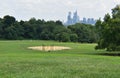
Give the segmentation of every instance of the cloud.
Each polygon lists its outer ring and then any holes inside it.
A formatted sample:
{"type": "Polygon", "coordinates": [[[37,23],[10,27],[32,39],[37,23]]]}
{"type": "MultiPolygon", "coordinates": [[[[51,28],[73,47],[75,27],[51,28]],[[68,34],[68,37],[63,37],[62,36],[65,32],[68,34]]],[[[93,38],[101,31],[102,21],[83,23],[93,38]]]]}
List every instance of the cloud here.
{"type": "Polygon", "coordinates": [[[114,0],[115,3],[120,4],[120,0],[114,0]]]}
{"type": "Polygon", "coordinates": [[[15,16],[17,19],[21,19],[26,20],[31,18],[32,17],[43,19],[49,20],[51,19],[55,20],[59,19],[62,20],[66,20],[67,13],[70,11],[72,11],[72,12],[76,10],[78,10],[78,13],[81,18],[84,17],[92,17],[96,18],[103,17],[106,13],[110,13],[112,8],[114,8],[116,4],[120,3],[120,0],[108,0],[110,1],[106,0],[3,0],[0,4],[1,5],[0,10],[1,10],[0,15],[1,16],[3,16],[7,14],[15,16]]]}

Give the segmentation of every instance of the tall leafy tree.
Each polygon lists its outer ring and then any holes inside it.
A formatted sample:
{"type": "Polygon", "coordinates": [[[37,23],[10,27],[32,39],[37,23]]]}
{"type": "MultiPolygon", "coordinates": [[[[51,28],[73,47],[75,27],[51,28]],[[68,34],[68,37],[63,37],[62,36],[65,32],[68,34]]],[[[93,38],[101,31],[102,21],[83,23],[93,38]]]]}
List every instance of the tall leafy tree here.
{"type": "Polygon", "coordinates": [[[100,38],[98,42],[98,46],[96,46],[96,49],[106,49],[108,51],[113,51],[120,50],[120,5],[118,5],[113,9],[112,10],[112,17],[108,14],[105,15],[104,20],[104,21],[100,23],[99,20],[98,20],[96,24],[96,28],[98,29],[98,32],[100,32],[100,38]]]}

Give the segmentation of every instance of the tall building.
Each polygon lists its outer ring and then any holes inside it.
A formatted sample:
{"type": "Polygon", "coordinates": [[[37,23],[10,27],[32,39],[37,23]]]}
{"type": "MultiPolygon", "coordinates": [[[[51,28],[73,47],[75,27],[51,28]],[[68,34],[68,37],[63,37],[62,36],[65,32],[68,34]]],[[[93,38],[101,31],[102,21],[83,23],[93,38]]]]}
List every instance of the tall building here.
{"type": "Polygon", "coordinates": [[[77,11],[73,13],[73,18],[72,16],[72,13],[70,11],[68,14],[67,18],[67,22],[65,24],[66,26],[71,25],[78,23],[89,24],[94,25],[96,22],[97,21],[93,19],[95,18],[86,18],[84,17],[81,21],[78,15],[77,11]]]}
{"type": "Polygon", "coordinates": [[[69,12],[68,15],[66,24],[69,25],[73,24],[72,23],[72,19],[71,14],[73,13],[69,12]]]}
{"type": "Polygon", "coordinates": [[[87,23],[87,18],[86,20],[85,16],[81,22],[82,23],[87,23]]]}
{"type": "Polygon", "coordinates": [[[77,11],[76,11],[73,16],[73,21],[72,19],[73,23],[73,24],[78,23],[79,23],[80,19],[79,21],[79,15],[78,17],[77,11]]]}

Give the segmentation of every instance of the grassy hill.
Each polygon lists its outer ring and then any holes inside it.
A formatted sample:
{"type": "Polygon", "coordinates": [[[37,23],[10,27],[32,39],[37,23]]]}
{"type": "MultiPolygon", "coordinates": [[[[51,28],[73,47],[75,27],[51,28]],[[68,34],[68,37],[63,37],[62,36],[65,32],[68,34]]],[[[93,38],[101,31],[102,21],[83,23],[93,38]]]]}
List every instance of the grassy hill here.
{"type": "Polygon", "coordinates": [[[0,78],[119,78],[120,73],[120,57],[116,56],[117,57],[112,56],[98,55],[102,53],[107,53],[106,51],[102,50],[98,51],[94,50],[94,48],[96,44],[89,44],[71,43],[62,43],[51,41],[36,41],[28,40],[25,40],[21,41],[0,41],[0,78]],[[71,50],[66,50],[46,52],[42,51],[31,50],[27,49],[27,47],[34,46],[42,46],[40,45],[45,45],[65,46],[72,48],[71,50]]]}

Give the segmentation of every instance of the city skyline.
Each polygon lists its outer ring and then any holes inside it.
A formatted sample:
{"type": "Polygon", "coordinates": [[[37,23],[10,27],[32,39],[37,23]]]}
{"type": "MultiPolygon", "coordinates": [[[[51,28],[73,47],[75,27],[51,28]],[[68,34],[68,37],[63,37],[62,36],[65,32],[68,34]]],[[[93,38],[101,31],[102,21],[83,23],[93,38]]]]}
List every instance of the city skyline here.
{"type": "Polygon", "coordinates": [[[87,18],[95,18],[93,19],[103,18],[106,13],[110,13],[112,8],[113,8],[118,4],[120,4],[120,0],[108,0],[110,1],[102,0],[76,0],[72,1],[68,0],[60,1],[62,0],[35,0],[37,1],[31,0],[5,0],[0,3],[1,7],[0,8],[1,12],[0,13],[0,17],[2,17],[6,15],[10,15],[16,17],[17,20],[28,20],[33,17],[35,17],[37,19],[54,20],[60,20],[65,22],[67,20],[66,18],[69,11],[75,12],[73,11],[77,10],[78,12],[78,16],[79,14],[80,18],[86,17],[87,18]]]}
{"type": "Polygon", "coordinates": [[[79,23],[88,24],[95,25],[97,19],[91,18],[87,18],[85,17],[81,19],[79,15],[78,14],[77,10],[74,12],[68,12],[67,21],[65,22],[64,23],[65,26],[72,25],[77,24],[75,23],[79,23]]]}

